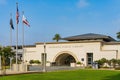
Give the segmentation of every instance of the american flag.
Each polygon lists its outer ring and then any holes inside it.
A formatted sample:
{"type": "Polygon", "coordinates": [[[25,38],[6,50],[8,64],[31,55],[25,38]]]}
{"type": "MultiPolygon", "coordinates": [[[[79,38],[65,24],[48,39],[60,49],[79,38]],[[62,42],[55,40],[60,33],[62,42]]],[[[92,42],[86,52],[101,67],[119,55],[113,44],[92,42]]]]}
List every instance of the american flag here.
{"type": "Polygon", "coordinates": [[[19,21],[19,12],[18,7],[18,3],[16,3],[17,5],[16,17],[16,22],[18,25],[19,21]]]}

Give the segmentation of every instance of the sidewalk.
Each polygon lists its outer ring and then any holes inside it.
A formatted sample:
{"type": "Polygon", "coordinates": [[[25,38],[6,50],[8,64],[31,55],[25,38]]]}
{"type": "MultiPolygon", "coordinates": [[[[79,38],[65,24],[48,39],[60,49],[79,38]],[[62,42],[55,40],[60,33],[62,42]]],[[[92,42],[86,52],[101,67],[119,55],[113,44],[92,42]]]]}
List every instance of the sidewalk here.
{"type": "MultiPolygon", "coordinates": [[[[16,71],[6,70],[4,75],[13,75],[25,74],[38,73],[42,73],[44,72],[36,71],[23,71],[25,72],[21,71],[16,71]]],[[[3,73],[0,69],[0,77],[1,75],[2,77],[3,73]]]]}

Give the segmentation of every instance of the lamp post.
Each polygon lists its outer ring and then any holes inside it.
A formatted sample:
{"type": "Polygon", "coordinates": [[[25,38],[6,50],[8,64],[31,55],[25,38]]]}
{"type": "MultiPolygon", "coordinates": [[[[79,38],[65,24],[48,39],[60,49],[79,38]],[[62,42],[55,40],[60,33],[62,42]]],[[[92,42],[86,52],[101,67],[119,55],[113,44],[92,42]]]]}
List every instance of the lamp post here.
{"type": "Polygon", "coordinates": [[[44,47],[43,60],[43,72],[46,72],[46,43],[44,43],[44,47]]]}

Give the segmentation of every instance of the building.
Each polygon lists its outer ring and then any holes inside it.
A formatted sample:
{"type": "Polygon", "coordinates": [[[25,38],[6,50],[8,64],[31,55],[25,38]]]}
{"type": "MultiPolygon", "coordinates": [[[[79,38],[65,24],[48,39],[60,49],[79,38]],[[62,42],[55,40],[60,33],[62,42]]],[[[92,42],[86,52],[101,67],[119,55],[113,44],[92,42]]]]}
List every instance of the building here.
{"type": "Polygon", "coordinates": [[[114,58],[115,59],[120,59],[120,42],[117,42],[116,40],[109,36],[99,34],[89,33],[87,34],[86,34],[74,36],[63,38],[62,39],[68,41],[62,42],[47,42],[44,46],[44,43],[39,42],[34,45],[30,46],[26,46],[24,49],[25,53],[24,55],[25,61],[29,62],[31,60],[37,60],[41,61],[43,60],[42,55],[44,52],[44,48],[45,46],[46,56],[47,54],[46,58],[47,62],[54,63],[55,63],[55,65],[63,66],[66,65],[70,65],[71,63],[75,63],[80,62],[84,64],[85,66],[90,65],[92,65],[93,62],[102,58],[110,59],[114,58]]]}
{"type": "MultiPolygon", "coordinates": [[[[19,45],[18,47],[18,51],[17,56],[18,60],[22,60],[23,56],[23,50],[22,45],[19,45]]],[[[15,52],[16,52],[16,46],[12,46],[12,50],[15,52]]],[[[15,53],[15,54],[16,54],[17,53],[15,53]]]]}

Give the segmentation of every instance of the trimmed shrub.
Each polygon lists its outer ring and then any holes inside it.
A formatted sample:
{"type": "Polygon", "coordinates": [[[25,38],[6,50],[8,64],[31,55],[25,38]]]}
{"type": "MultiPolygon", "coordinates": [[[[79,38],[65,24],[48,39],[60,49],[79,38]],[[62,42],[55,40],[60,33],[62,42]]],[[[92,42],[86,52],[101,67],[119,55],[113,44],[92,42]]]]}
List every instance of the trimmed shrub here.
{"type": "Polygon", "coordinates": [[[30,60],[29,63],[32,64],[37,63],[35,64],[40,64],[42,63],[38,60],[30,60]]]}
{"type": "Polygon", "coordinates": [[[34,60],[30,60],[29,63],[32,64],[34,63],[34,60]]]}
{"type": "Polygon", "coordinates": [[[83,64],[81,62],[77,62],[76,64],[83,64]]]}
{"type": "Polygon", "coordinates": [[[96,62],[101,66],[99,67],[103,67],[104,63],[107,63],[109,61],[105,58],[103,58],[94,62],[96,62]]]}
{"type": "MultiPolygon", "coordinates": [[[[94,62],[98,62],[99,65],[100,65],[100,67],[106,67],[103,65],[106,63],[109,65],[110,68],[112,66],[113,68],[116,68],[117,67],[117,68],[120,67],[120,59],[117,60],[117,59],[106,60],[108,59],[103,58],[94,62]],[[118,67],[117,66],[118,66],[118,67]]],[[[108,67],[108,66],[107,66],[108,67]]]]}
{"type": "Polygon", "coordinates": [[[34,63],[39,64],[40,64],[42,63],[38,60],[34,60],[34,63]]]}

